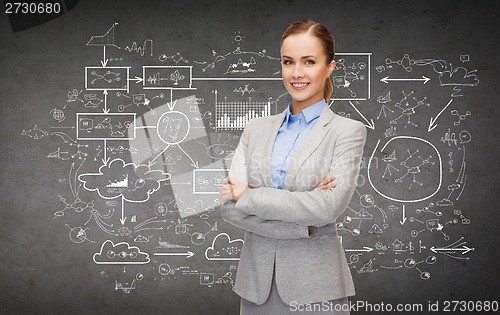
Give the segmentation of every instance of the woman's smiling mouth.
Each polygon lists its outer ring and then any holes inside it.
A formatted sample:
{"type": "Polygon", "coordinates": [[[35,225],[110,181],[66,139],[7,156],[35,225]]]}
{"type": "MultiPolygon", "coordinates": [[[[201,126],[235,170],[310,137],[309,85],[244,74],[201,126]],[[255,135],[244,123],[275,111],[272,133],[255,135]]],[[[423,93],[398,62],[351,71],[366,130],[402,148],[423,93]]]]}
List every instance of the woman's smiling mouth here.
{"type": "Polygon", "coordinates": [[[292,87],[297,90],[301,90],[305,88],[309,83],[299,82],[295,82],[291,83],[292,87]]]}

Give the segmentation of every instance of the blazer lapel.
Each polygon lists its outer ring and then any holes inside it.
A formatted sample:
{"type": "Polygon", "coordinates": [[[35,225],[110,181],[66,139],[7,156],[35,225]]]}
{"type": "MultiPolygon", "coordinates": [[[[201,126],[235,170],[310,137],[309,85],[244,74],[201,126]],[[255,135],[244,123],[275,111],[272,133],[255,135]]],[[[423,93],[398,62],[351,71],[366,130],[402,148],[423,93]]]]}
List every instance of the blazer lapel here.
{"type": "Polygon", "coordinates": [[[261,174],[264,181],[266,187],[274,187],[271,174],[270,167],[270,162],[272,151],[278,131],[282,124],[285,116],[286,109],[281,113],[272,117],[271,123],[266,126],[263,138],[261,139],[263,143],[262,145],[261,160],[261,174]]]}
{"type": "Polygon", "coordinates": [[[329,131],[330,129],[328,125],[334,117],[334,114],[327,105],[323,111],[315,124],[299,145],[295,151],[289,162],[286,172],[285,185],[284,189],[290,190],[294,183],[297,174],[304,163],[309,157],[319,146],[329,131]]]}

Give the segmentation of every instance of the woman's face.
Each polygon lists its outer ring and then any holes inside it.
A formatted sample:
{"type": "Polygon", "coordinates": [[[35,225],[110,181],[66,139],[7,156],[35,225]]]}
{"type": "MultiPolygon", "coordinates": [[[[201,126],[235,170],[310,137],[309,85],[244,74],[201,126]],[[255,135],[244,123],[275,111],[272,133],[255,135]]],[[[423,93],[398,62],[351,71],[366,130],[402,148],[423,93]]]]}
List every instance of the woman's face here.
{"type": "Polygon", "coordinates": [[[281,47],[282,71],[282,77],[284,85],[291,96],[293,106],[302,109],[319,101],[324,98],[324,91],[325,81],[330,75],[335,65],[335,60],[327,64],[327,58],[320,41],[317,37],[304,33],[289,35],[283,42],[281,47]]]}

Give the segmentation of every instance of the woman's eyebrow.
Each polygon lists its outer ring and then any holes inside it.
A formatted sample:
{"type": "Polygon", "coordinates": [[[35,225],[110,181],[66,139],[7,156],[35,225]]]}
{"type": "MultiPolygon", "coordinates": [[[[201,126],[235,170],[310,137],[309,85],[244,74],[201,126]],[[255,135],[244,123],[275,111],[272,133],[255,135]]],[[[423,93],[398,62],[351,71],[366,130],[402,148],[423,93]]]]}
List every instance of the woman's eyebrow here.
{"type": "Polygon", "coordinates": [[[313,55],[306,55],[308,56],[304,56],[300,58],[303,59],[311,58],[311,57],[316,59],[318,58],[313,55]]]}
{"type": "MultiPolygon", "coordinates": [[[[311,57],[317,59],[317,57],[313,55],[308,55],[306,56],[300,57],[300,59],[304,59],[311,58],[311,57]]],[[[294,59],[294,58],[284,55],[283,54],[282,58],[294,59]]]]}

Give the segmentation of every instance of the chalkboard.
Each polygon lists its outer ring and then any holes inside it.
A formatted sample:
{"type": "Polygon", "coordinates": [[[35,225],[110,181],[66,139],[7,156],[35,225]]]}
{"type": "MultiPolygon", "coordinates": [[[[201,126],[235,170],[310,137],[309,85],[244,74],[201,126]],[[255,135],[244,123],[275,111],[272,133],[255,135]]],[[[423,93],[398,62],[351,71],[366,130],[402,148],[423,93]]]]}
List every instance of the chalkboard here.
{"type": "Polygon", "coordinates": [[[56,1],[42,13],[6,13],[8,0],[0,19],[1,113],[1,198],[0,259],[2,286],[1,313],[168,314],[239,314],[239,297],[232,291],[245,232],[222,220],[216,195],[248,119],[281,113],[290,101],[281,81],[279,40],[285,28],[295,20],[312,19],[323,23],[335,33],[337,66],[333,73],[334,93],[330,107],[336,114],[363,122],[368,132],[357,189],[346,211],[337,219],[337,227],[356,287],[353,314],[395,313],[398,303],[415,313],[426,314],[431,306],[443,311],[449,301],[463,301],[448,307],[498,309],[499,275],[496,256],[499,249],[498,204],[499,108],[496,94],[499,86],[497,1],[449,1],[56,1]]]}

